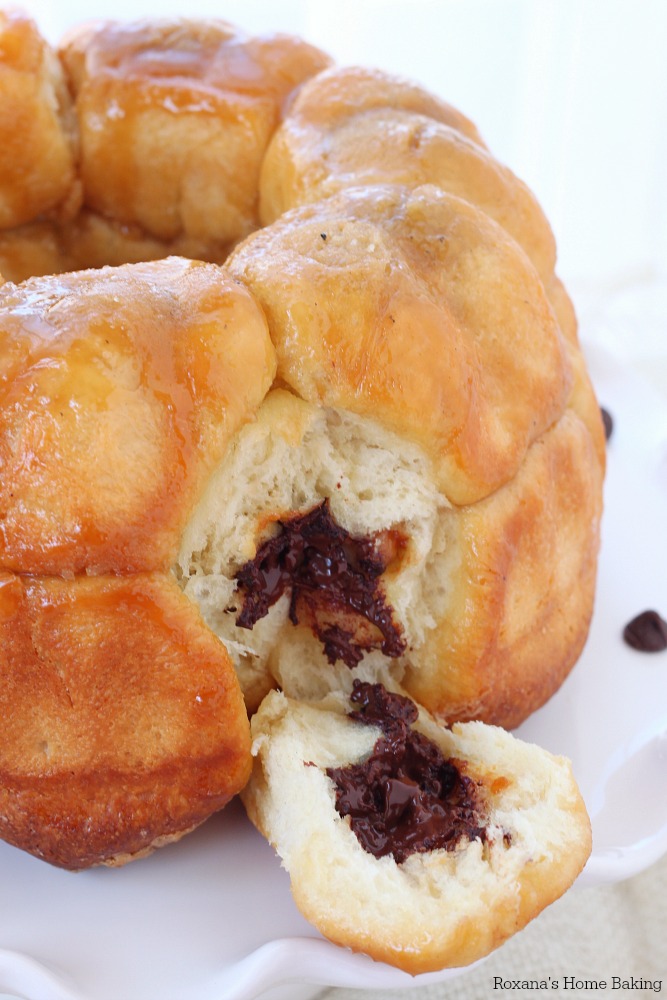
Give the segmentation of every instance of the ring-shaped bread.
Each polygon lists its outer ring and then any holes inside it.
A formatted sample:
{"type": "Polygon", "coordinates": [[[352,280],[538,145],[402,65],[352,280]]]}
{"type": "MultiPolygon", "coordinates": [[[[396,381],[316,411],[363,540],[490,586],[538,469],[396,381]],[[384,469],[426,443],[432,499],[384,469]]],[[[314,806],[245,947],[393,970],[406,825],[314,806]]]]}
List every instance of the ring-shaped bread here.
{"type": "Polygon", "coordinates": [[[580,349],[573,307],[557,275],[554,236],[533,194],[488,151],[470,120],[414,84],[373,70],[332,68],[325,53],[286,35],[252,39],[221,21],[100,22],[74,30],[54,53],[24,14],[0,14],[0,269],[10,281],[0,287],[0,700],[6,723],[0,750],[0,837],[57,865],[122,864],[184,834],[242,790],[250,816],[286,858],[298,903],[329,937],[415,972],[476,959],[537,913],[573,881],[591,849],[584,805],[565,764],[484,724],[514,726],[551,696],[573,665],[585,641],[594,599],[604,457],[602,421],[580,349]],[[381,830],[416,823],[447,774],[471,816],[454,838],[375,858],[359,837],[353,774],[376,771],[381,830]],[[342,916],[324,846],[340,844],[340,892],[364,911],[342,916]],[[417,918],[387,922],[383,884],[417,918]],[[387,714],[345,718],[358,692],[387,714]],[[345,873],[349,859],[364,875],[352,889],[345,873]],[[249,712],[253,716],[255,764],[251,780],[249,712]],[[315,835],[301,818],[316,802],[315,835]],[[414,774],[414,755],[428,763],[426,777],[414,774]]]}

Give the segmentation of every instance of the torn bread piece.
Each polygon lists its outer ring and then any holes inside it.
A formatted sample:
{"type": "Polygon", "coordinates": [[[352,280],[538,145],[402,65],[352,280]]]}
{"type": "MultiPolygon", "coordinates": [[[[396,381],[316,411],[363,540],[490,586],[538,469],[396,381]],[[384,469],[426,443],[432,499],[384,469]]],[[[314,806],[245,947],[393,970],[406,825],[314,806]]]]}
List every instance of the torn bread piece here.
{"type": "Polygon", "coordinates": [[[356,679],[345,693],[332,694],[318,704],[299,703],[276,691],[269,693],[252,722],[254,771],[242,797],[251,820],[275,847],[289,873],[293,895],[301,912],[328,939],[414,974],[465,965],[483,957],[524,926],[570,886],[583,867],[591,848],[590,823],[568,761],[521,741],[499,728],[472,721],[445,730],[406,696],[381,684],[356,679]]]}

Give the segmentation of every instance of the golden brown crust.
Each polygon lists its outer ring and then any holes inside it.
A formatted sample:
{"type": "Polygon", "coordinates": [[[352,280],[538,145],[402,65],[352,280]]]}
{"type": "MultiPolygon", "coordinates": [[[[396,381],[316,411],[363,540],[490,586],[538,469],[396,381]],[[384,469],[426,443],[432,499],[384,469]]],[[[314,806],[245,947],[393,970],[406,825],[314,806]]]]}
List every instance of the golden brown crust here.
{"type": "Polygon", "coordinates": [[[586,426],[591,436],[599,465],[603,471],[606,464],[606,440],[599,406],[586,366],[586,362],[578,339],[578,322],[574,306],[561,280],[555,275],[545,285],[546,292],[562,333],[567,343],[574,376],[572,390],[568,405],[575,410],[586,426]]]}
{"type": "Polygon", "coordinates": [[[476,205],[508,232],[526,252],[540,275],[549,301],[571,352],[574,372],[572,402],[596,441],[598,460],[604,465],[604,438],[595,399],[588,382],[578,344],[576,315],[566,291],[554,271],[556,252],[554,237],[543,211],[528,188],[488,152],[474,126],[459,113],[409,81],[380,71],[355,68],[331,68],[304,84],[271,143],[264,162],[260,185],[262,221],[267,224],[295,206],[307,204],[352,186],[397,183],[413,188],[431,183],[476,205]]]}
{"type": "Polygon", "coordinates": [[[0,230],[0,272],[8,282],[21,282],[31,277],[53,274],[73,269],[73,261],[62,244],[60,226],[53,222],[47,221],[32,222],[7,230],[0,230]]]}
{"type": "Polygon", "coordinates": [[[548,221],[531,192],[513,173],[490,155],[474,127],[462,115],[406,80],[378,71],[334,67],[304,84],[267,151],[261,178],[261,217],[265,225],[292,207],[319,200],[350,186],[394,183],[414,187],[431,183],[476,205],[507,230],[530,257],[543,279],[552,276],[556,256],[555,243],[548,221]]]}
{"type": "Polygon", "coordinates": [[[159,574],[141,574],[130,577],[83,577],[72,581],[3,575],[0,585],[0,699],[4,729],[0,753],[0,833],[4,839],[59,866],[75,869],[148,850],[157,838],[178,836],[224,805],[246,782],[250,764],[247,716],[230,659],[172,578],[159,574]]]}
{"type": "Polygon", "coordinates": [[[606,466],[606,437],[600,407],[586,365],[586,360],[582,351],[577,345],[570,345],[569,350],[574,377],[572,389],[568,405],[580,418],[588,430],[594,447],[597,464],[604,474],[606,466]]]}
{"type": "Polygon", "coordinates": [[[0,552],[0,657],[2,714],[6,721],[0,757],[0,835],[11,843],[64,868],[82,868],[99,863],[119,864],[176,839],[222,806],[243,786],[249,771],[248,721],[235,671],[227,653],[169,573],[183,527],[209,473],[240,426],[251,417],[272,382],[276,361],[262,313],[244,288],[214,266],[171,257],[161,261],[5,284],[0,290],[0,460],[2,464],[0,552]]]}
{"type": "Polygon", "coordinates": [[[602,473],[588,429],[572,410],[568,410],[555,426],[532,445],[512,482],[481,502],[443,515],[447,584],[437,626],[427,635],[417,668],[409,664],[404,683],[413,697],[447,721],[479,718],[510,728],[519,724],[555,692],[579,656],[587,635],[593,606],[600,527],[602,473]]]}
{"type": "Polygon", "coordinates": [[[0,394],[0,455],[4,471],[1,483],[0,566],[23,573],[130,572],[170,567],[182,527],[210,469],[219,461],[235,431],[250,418],[272,382],[275,363],[263,316],[245,289],[214,266],[173,258],[161,262],[31,280],[19,286],[7,284],[0,291],[0,337],[4,386],[0,394]]]}
{"type": "Polygon", "coordinates": [[[227,244],[181,236],[173,240],[165,241],[149,236],[138,225],[127,225],[107,219],[92,211],[83,208],[74,219],[62,221],[43,220],[0,232],[0,271],[7,280],[18,283],[35,276],[44,276],[78,270],[159,260],[169,256],[181,256],[192,259],[222,264],[232,248],[227,244]]]}
{"type": "Polygon", "coordinates": [[[80,187],[77,177],[77,143],[71,103],[60,64],[31,19],[17,10],[0,11],[0,173],[0,231],[32,221],[41,215],[72,215],[78,208],[80,201],[80,187]]]}
{"type": "Polygon", "coordinates": [[[427,117],[459,132],[482,148],[486,146],[475,124],[453,106],[406,78],[368,67],[331,67],[321,72],[295,96],[289,107],[288,120],[300,118],[315,125],[333,128],[353,115],[390,107],[399,111],[427,117]]]}
{"type": "Polygon", "coordinates": [[[279,378],[308,402],[354,412],[418,443],[434,462],[436,483],[455,508],[443,512],[426,592],[445,596],[428,600],[433,623],[405,654],[406,687],[421,704],[448,721],[477,718],[513,728],[553,694],[578,658],[586,638],[592,611],[599,537],[604,450],[600,414],[576,340],[563,338],[539,277],[513,241],[496,224],[467,203],[429,185],[415,190],[393,187],[357,188],[291,211],[238,247],[228,264],[262,302],[277,351],[279,378]]]}
{"type": "MultiPolygon", "coordinates": [[[[385,575],[414,629],[400,663],[410,692],[448,721],[477,717],[514,726],[552,694],[577,657],[586,636],[593,600],[604,448],[601,418],[579,346],[573,307],[554,272],[555,246],[547,221],[529,190],[490,155],[472,122],[410,82],[372,70],[324,70],[329,58],[296,38],[248,38],[224,22],[187,20],[88,25],[64,40],[60,53],[76,104],[76,122],[59,64],[27,18],[0,18],[0,136],[21,130],[27,115],[38,129],[20,134],[33,168],[17,193],[15,144],[0,143],[0,270],[12,279],[179,254],[220,262],[260,221],[273,223],[238,247],[227,269],[175,260],[39,279],[0,288],[0,660],[7,718],[11,698],[19,703],[0,753],[0,836],[59,865],[121,864],[181,835],[236,793],[247,775],[247,724],[227,655],[169,574],[188,518],[251,422],[272,384],[288,388],[340,426],[357,420],[351,470],[363,509],[370,481],[364,463],[386,437],[410,452],[398,474],[406,502],[435,494],[426,522],[413,511],[406,559],[385,575]],[[85,209],[81,210],[76,158],[80,131],[85,209]],[[416,566],[435,564],[416,582],[416,566]],[[360,423],[376,427],[365,442],[360,423]]],[[[407,958],[375,932],[343,942],[416,971],[473,958],[476,920],[463,917],[449,952],[422,947],[419,958],[407,958]]],[[[182,586],[191,570],[213,622],[236,611],[235,582],[214,571],[217,591],[195,558],[174,570],[182,586]]],[[[488,930],[490,948],[537,911],[545,883],[527,873],[519,901],[498,910],[504,931],[488,930]]],[[[278,519],[306,501],[297,488],[274,510],[278,519]]],[[[258,449],[249,464],[261,477],[273,457],[258,449]]],[[[279,641],[268,629],[268,658],[277,678],[279,641]]],[[[403,516],[379,525],[379,531],[406,530],[403,516]]],[[[196,555],[212,553],[212,536],[204,531],[196,555]]],[[[342,490],[322,474],[315,490],[342,490]]],[[[247,478],[233,486],[247,501],[247,478]]],[[[259,671],[262,692],[273,680],[259,671]]]]}
{"type": "Polygon", "coordinates": [[[384,186],[349,190],[327,200],[291,211],[244,242],[228,260],[230,271],[246,282],[265,310],[278,356],[278,376],[305,399],[372,417],[422,446],[435,462],[438,485],[454,504],[474,503],[512,478],[523,460],[527,446],[556,420],[564,408],[572,386],[568,353],[538,277],[515,243],[479,209],[432,186],[416,189],[384,186]]]}
{"type": "Polygon", "coordinates": [[[98,22],[71,33],[60,49],[74,95],[81,139],[84,203],[91,209],[118,222],[140,226],[147,234],[166,241],[185,236],[218,245],[233,243],[258,226],[257,208],[260,165],[269,141],[280,120],[283,103],[295,87],[328,64],[328,57],[300,40],[285,35],[251,39],[224,21],[176,19],[118,23],[98,22]]]}

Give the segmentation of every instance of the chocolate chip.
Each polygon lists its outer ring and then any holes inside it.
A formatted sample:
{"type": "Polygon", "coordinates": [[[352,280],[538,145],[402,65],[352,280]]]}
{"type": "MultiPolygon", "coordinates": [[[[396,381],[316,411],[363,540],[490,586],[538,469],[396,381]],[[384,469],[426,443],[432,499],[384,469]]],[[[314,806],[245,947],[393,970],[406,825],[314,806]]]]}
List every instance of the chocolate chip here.
{"type": "Polygon", "coordinates": [[[390,854],[399,865],[412,854],[440,849],[455,850],[462,839],[486,839],[486,809],[477,784],[462,773],[462,765],[444,757],[439,747],[422,733],[411,727],[418,717],[418,708],[410,698],[387,691],[382,684],[372,684],[356,680],[350,700],[358,709],[350,713],[350,717],[361,723],[379,726],[384,734],[376,743],[370,756],[360,763],[326,770],[336,787],[336,809],[341,817],[349,817],[350,826],[365,851],[379,858],[390,854]]]}
{"type": "Polygon", "coordinates": [[[613,419],[609,411],[603,407],[600,407],[600,410],[603,422],[606,440],[609,440],[612,434],[613,428],[613,419]]]}
{"type": "Polygon", "coordinates": [[[667,623],[655,610],[647,610],[638,615],[627,624],[623,632],[623,637],[626,643],[635,649],[644,652],[658,652],[667,649],[667,623]]]}
{"type": "Polygon", "coordinates": [[[244,601],[236,622],[239,627],[251,629],[285,593],[290,594],[289,620],[295,625],[301,623],[310,628],[319,640],[330,663],[340,660],[353,669],[360,661],[366,651],[378,648],[388,657],[398,657],[405,651],[406,645],[401,629],[386,601],[380,578],[385,569],[400,556],[407,542],[399,531],[392,528],[369,537],[353,537],[336,523],[326,500],[306,513],[289,515],[277,522],[277,533],[259,546],[254,559],[243,565],[235,575],[244,601]]]}

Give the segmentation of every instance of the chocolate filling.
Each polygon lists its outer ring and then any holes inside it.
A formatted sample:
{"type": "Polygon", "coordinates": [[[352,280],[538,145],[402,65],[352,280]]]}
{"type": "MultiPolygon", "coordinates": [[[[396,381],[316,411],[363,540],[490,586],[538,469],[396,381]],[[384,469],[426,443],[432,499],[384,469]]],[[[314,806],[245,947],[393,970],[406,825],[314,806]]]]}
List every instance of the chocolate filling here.
{"type": "Polygon", "coordinates": [[[285,593],[290,592],[289,618],[292,623],[308,625],[320,640],[330,664],[341,660],[350,667],[357,666],[365,651],[379,647],[388,657],[397,657],[405,651],[405,643],[399,626],[393,619],[391,607],[386,603],[379,578],[405,544],[405,538],[398,531],[384,532],[369,538],[353,538],[333,520],[327,499],[309,512],[278,520],[278,533],[260,545],[254,559],[243,565],[235,576],[243,593],[243,606],[236,620],[238,626],[251,629],[285,593]]]}
{"type": "Polygon", "coordinates": [[[605,437],[608,442],[613,432],[614,421],[611,414],[605,407],[600,407],[600,410],[604,427],[605,437]]]}
{"type": "Polygon", "coordinates": [[[376,743],[370,756],[360,764],[328,769],[326,773],[336,783],[336,809],[341,816],[349,816],[352,829],[364,849],[376,858],[392,854],[398,865],[413,853],[439,849],[454,850],[462,838],[485,840],[484,809],[479,785],[462,773],[460,766],[445,758],[437,745],[421,733],[411,728],[418,715],[418,708],[410,699],[387,691],[382,685],[355,681],[351,701],[360,707],[349,716],[364,723],[380,726],[384,734],[376,743]]]}

